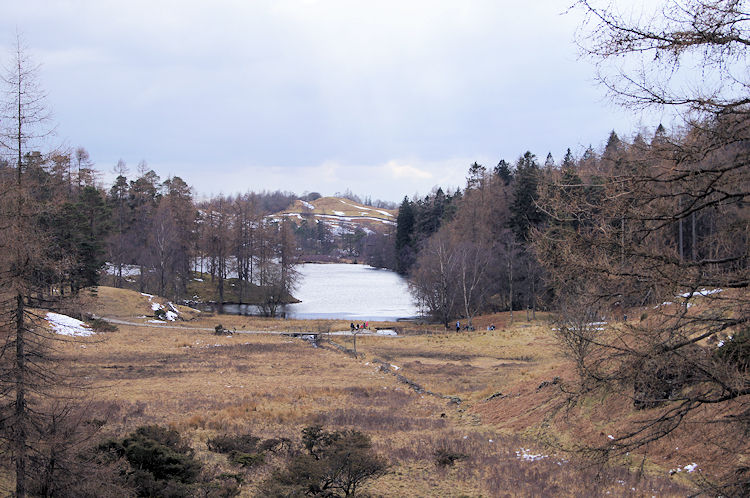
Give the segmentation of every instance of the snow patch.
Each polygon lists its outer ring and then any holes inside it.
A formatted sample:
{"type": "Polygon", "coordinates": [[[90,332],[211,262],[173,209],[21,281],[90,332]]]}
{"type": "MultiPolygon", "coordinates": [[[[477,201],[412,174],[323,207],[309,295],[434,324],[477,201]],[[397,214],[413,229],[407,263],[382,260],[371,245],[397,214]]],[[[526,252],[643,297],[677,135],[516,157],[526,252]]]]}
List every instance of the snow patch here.
{"type": "Polygon", "coordinates": [[[703,296],[703,297],[714,294],[719,293],[723,291],[723,289],[703,289],[693,292],[688,292],[680,294],[679,297],[687,298],[695,296],[703,296]]]}
{"type": "Polygon", "coordinates": [[[315,206],[310,203],[306,201],[300,201],[302,205],[306,208],[310,210],[314,210],[315,208],[315,206]]]}
{"type": "Polygon", "coordinates": [[[397,332],[391,329],[380,329],[382,330],[377,330],[376,333],[377,335],[390,336],[397,336],[397,332]]]}
{"type": "Polygon", "coordinates": [[[52,312],[48,312],[46,318],[53,332],[61,335],[87,337],[93,335],[94,333],[89,327],[88,325],[81,321],[68,316],[52,312]]]}
{"type": "Polygon", "coordinates": [[[341,211],[337,211],[336,210],[332,211],[335,215],[340,216],[345,216],[345,213],[341,211]]]}
{"type": "Polygon", "coordinates": [[[522,460],[531,462],[541,460],[548,457],[548,455],[540,454],[535,454],[531,452],[531,450],[525,448],[521,448],[515,452],[517,457],[522,460]]]}
{"type": "Polygon", "coordinates": [[[669,472],[670,476],[671,475],[682,472],[692,473],[699,469],[697,464],[693,462],[693,463],[688,464],[683,467],[678,466],[676,469],[671,469],[669,472]]]}

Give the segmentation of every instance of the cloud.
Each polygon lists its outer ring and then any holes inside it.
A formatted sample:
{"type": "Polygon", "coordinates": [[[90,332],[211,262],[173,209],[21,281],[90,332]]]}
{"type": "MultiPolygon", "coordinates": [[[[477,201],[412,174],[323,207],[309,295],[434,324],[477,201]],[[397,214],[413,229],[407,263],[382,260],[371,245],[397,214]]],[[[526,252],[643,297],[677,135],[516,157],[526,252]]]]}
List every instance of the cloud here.
{"type": "Polygon", "coordinates": [[[429,171],[425,171],[408,164],[400,164],[395,161],[390,161],[383,167],[388,171],[389,171],[392,178],[397,179],[418,179],[420,180],[433,178],[433,176],[429,171]]]}
{"type": "Polygon", "coordinates": [[[557,0],[537,0],[533,5],[485,0],[450,2],[384,0],[378,3],[355,0],[160,1],[70,0],[66,2],[26,1],[9,3],[0,18],[0,32],[13,33],[18,25],[42,64],[43,80],[64,141],[85,146],[104,170],[122,157],[134,165],[141,159],[191,181],[199,191],[231,192],[257,188],[339,191],[350,188],[359,194],[397,200],[416,191],[428,192],[434,184],[450,187],[463,186],[467,166],[476,160],[491,168],[501,157],[511,162],[527,149],[544,158],[549,150],[559,159],[567,148],[600,143],[614,127],[620,136],[629,136],[631,121],[601,102],[602,91],[591,85],[592,67],[579,60],[571,40],[578,18],[558,15],[566,7],[557,0]]]}

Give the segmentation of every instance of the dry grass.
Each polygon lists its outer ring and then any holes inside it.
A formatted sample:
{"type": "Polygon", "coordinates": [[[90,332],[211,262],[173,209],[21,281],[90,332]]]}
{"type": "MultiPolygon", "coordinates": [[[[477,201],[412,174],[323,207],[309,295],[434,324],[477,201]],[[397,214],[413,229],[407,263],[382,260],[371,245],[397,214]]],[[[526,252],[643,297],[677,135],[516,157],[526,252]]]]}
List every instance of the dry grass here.
{"type": "MultiPolygon", "coordinates": [[[[355,359],[326,344],[316,349],[305,341],[285,336],[241,334],[217,336],[211,330],[219,321],[228,329],[312,331],[348,329],[348,321],[291,321],[197,314],[174,329],[119,325],[119,331],[105,334],[106,340],[64,344],[62,353],[70,368],[93,383],[92,397],[113,413],[106,430],[121,435],[141,424],[154,423],[170,425],[188,436],[200,459],[233,472],[225,457],[208,452],[205,441],[216,434],[249,432],[263,438],[284,437],[299,441],[301,428],[319,422],[331,430],[355,428],[371,435],[375,448],[391,462],[390,474],[370,484],[365,491],[382,496],[577,496],[583,494],[625,496],[652,494],[671,496],[685,495],[685,489],[665,478],[640,478],[619,467],[598,475],[599,470],[568,462],[545,446],[545,437],[556,440],[566,437],[562,426],[546,428],[546,408],[556,403],[549,389],[535,389],[543,381],[566,372],[546,324],[519,322],[509,329],[445,334],[436,328],[424,334],[393,338],[359,336],[356,349],[366,355],[355,359]],[[390,372],[381,369],[375,358],[400,367],[398,373],[437,393],[458,396],[465,400],[459,405],[445,399],[416,392],[390,372]],[[446,468],[435,464],[435,454],[441,448],[467,454],[468,458],[446,468]],[[532,462],[521,460],[516,452],[525,447],[551,456],[532,462]],[[499,392],[506,396],[485,399],[499,392]]],[[[136,321],[149,299],[137,293],[101,287],[96,312],[136,321]]],[[[243,487],[242,496],[252,496],[256,485],[282,461],[272,456],[266,464],[246,471],[249,484],[243,487]]],[[[332,339],[351,347],[351,338],[333,335],[332,339]]],[[[505,323],[503,315],[486,318],[491,323],[505,323]]]]}
{"type": "Polygon", "coordinates": [[[333,197],[323,197],[309,203],[315,207],[312,211],[299,200],[282,213],[318,214],[350,217],[356,217],[365,216],[373,218],[383,219],[395,222],[398,211],[371,207],[360,204],[345,198],[333,197]],[[383,214],[389,212],[390,216],[383,214]],[[344,213],[340,215],[338,213],[344,213]]]}

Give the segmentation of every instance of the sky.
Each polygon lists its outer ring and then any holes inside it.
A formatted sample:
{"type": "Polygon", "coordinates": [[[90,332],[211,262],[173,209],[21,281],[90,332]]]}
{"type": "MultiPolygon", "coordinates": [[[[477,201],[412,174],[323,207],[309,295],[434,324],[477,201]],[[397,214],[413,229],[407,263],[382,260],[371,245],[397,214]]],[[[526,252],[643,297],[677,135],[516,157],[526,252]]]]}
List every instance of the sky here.
{"type": "Polygon", "coordinates": [[[216,1],[0,0],[0,62],[7,64],[18,31],[33,59],[41,65],[39,77],[57,126],[55,140],[62,145],[86,148],[106,184],[112,180],[114,164],[123,159],[134,178],[141,160],[162,177],[179,176],[193,186],[198,196],[269,190],[331,194],[349,189],[360,196],[399,202],[404,196],[427,195],[434,186],[463,187],[469,165],[475,161],[491,169],[502,158],[512,163],[528,149],[543,163],[549,151],[558,162],[569,147],[577,157],[589,146],[602,147],[612,129],[626,139],[642,128],[653,129],[659,120],[647,119],[610,103],[594,79],[595,70],[591,61],[581,58],[573,36],[582,19],[578,12],[565,13],[572,0],[499,1],[387,0],[220,0],[216,1]]]}

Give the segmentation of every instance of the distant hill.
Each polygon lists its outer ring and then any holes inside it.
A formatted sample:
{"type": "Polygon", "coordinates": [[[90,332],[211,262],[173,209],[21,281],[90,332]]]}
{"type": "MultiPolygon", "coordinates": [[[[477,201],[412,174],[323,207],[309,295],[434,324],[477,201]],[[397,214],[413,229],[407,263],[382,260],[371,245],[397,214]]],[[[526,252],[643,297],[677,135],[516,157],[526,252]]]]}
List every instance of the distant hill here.
{"type": "Polygon", "coordinates": [[[298,225],[305,219],[309,224],[316,223],[323,223],[328,226],[333,234],[340,235],[353,232],[358,228],[367,233],[383,233],[387,232],[396,225],[397,210],[392,210],[370,207],[341,197],[323,197],[311,202],[297,200],[286,210],[276,213],[271,217],[279,219],[283,217],[292,218],[298,225]]]}

